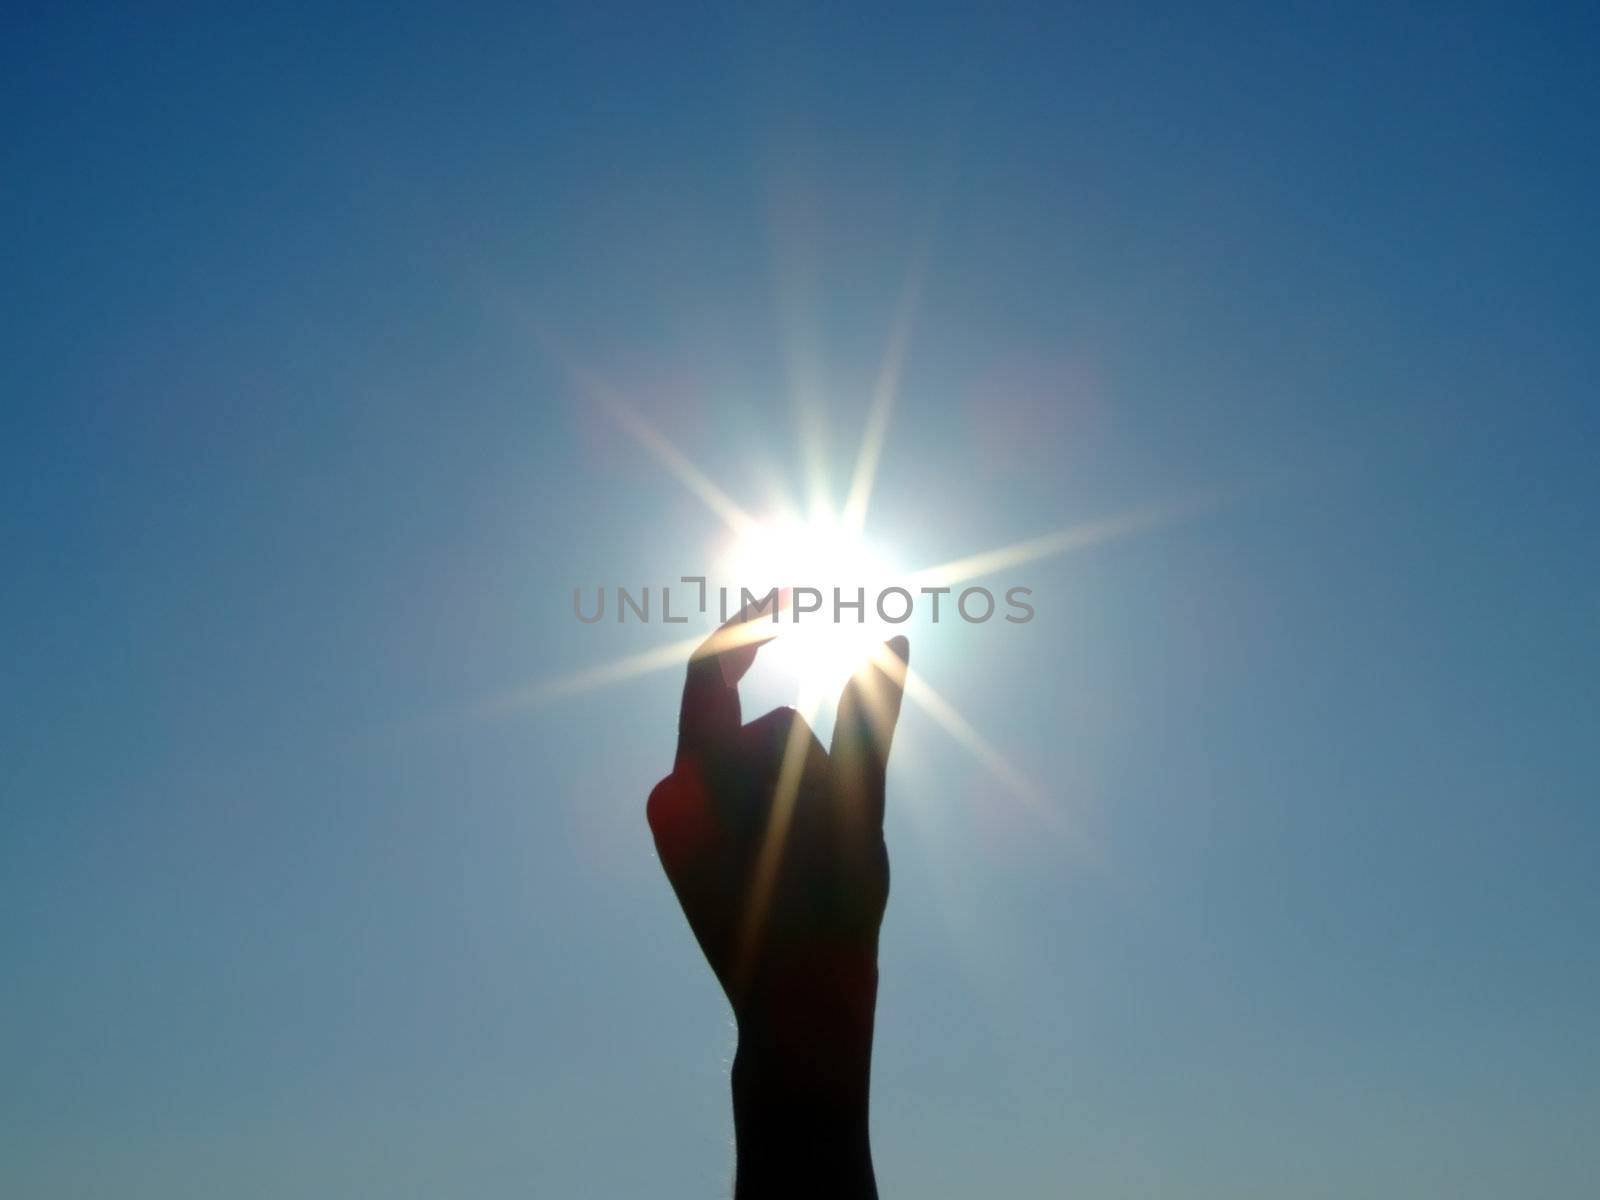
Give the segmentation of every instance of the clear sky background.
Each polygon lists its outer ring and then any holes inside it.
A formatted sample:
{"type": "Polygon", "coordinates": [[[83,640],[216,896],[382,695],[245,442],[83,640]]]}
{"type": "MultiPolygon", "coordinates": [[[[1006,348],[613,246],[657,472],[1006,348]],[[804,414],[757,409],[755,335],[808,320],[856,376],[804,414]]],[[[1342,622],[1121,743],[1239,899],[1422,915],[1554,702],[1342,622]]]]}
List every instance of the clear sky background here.
{"type": "MultiPolygon", "coordinates": [[[[597,371],[744,505],[801,487],[795,388],[816,401],[835,491],[842,495],[907,270],[927,264],[868,529],[913,567],[1219,488],[1228,498],[1164,527],[1006,573],[1036,592],[1031,626],[911,625],[916,665],[1045,799],[1032,809],[923,712],[908,707],[889,780],[890,897],[872,1119],[885,1196],[1574,1198],[1600,1178],[1600,579],[1596,317],[1597,25],[1593,9],[1503,4],[1408,11],[1275,6],[739,11],[551,9],[12,7],[0,38],[0,953],[0,1193],[20,1198],[716,1196],[729,1179],[728,1015],[654,860],[642,804],[673,753],[677,670],[546,703],[491,704],[512,691],[682,636],[659,626],[577,625],[572,586],[657,583],[707,565],[717,519],[576,390],[549,348],[597,371]]],[[[786,682],[756,668],[746,711],[783,700],[786,682]]]]}

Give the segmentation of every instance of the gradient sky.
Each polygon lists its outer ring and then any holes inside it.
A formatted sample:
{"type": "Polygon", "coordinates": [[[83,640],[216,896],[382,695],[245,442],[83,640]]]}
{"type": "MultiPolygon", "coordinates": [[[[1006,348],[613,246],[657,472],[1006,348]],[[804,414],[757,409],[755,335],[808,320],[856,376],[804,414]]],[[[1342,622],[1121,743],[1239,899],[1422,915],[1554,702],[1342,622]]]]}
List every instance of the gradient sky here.
{"type": "MultiPolygon", "coordinates": [[[[1006,573],[1036,592],[1031,626],[912,625],[915,664],[1044,798],[1033,810],[921,711],[907,708],[889,781],[893,892],[885,928],[873,1123],[885,1196],[1574,1198],[1600,1177],[1600,528],[1595,11],[1509,4],[1403,14],[1300,6],[862,11],[452,10],[25,6],[4,18],[0,304],[0,1194],[19,1197],[704,1197],[727,1188],[729,1017],[653,858],[642,801],[672,759],[678,671],[537,704],[494,699],[682,634],[571,619],[573,585],[662,582],[705,567],[718,521],[576,390],[551,348],[595,371],[752,510],[801,485],[794,392],[814,397],[840,498],[911,264],[926,270],[868,529],[908,566],[938,561],[1155,503],[1225,493],[1171,525],[1006,573]]],[[[756,667],[746,712],[783,700],[787,684],[756,667]]]]}

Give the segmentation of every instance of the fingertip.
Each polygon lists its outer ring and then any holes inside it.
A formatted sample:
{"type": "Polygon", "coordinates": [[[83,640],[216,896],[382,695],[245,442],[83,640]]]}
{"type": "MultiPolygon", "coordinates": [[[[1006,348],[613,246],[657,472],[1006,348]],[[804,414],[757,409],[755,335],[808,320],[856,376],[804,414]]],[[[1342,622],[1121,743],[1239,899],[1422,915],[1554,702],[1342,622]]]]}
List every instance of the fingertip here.
{"type": "Polygon", "coordinates": [[[909,662],[909,640],[903,635],[897,635],[884,643],[890,652],[903,663],[909,662]]]}

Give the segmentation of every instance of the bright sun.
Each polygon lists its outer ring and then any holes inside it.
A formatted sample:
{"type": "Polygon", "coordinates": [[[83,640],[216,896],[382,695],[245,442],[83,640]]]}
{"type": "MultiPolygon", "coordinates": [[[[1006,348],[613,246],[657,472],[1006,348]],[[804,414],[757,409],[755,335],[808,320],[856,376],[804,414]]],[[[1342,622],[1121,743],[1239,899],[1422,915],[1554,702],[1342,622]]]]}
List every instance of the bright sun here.
{"type": "MultiPolygon", "coordinates": [[[[737,536],[718,565],[720,581],[729,588],[730,609],[736,607],[741,587],[760,597],[773,587],[789,590],[775,626],[777,638],[764,649],[760,658],[796,681],[802,698],[813,703],[830,702],[883,642],[900,631],[900,626],[881,619],[876,602],[880,592],[900,579],[892,560],[834,514],[822,510],[807,520],[789,516],[754,523],[737,536]]],[[[897,617],[899,610],[891,604],[888,611],[897,617]]]]}
{"type": "MultiPolygon", "coordinates": [[[[802,439],[804,465],[817,505],[808,519],[789,514],[757,521],[675,445],[587,371],[568,363],[575,385],[723,522],[731,538],[713,562],[708,589],[726,589],[726,601],[701,593],[701,612],[723,616],[741,608],[741,589],[762,598],[776,587],[785,598],[760,662],[775,668],[797,687],[796,707],[809,716],[838,696],[851,676],[877,656],[883,643],[903,630],[916,593],[949,591],[952,586],[1016,566],[1119,538],[1191,514],[1201,499],[1147,506],[908,572],[862,533],[897,386],[909,323],[909,307],[898,318],[872,400],[845,503],[839,512],[822,503],[828,478],[815,435],[802,439]]],[[[515,699],[545,700],[612,684],[652,671],[681,668],[702,641],[703,633],[690,636],[517,691],[515,699]]],[[[1039,793],[959,711],[914,670],[905,671],[905,695],[1023,799],[1035,803],[1039,793]]],[[[816,429],[818,418],[808,400],[798,396],[802,429],[816,429]]]]}

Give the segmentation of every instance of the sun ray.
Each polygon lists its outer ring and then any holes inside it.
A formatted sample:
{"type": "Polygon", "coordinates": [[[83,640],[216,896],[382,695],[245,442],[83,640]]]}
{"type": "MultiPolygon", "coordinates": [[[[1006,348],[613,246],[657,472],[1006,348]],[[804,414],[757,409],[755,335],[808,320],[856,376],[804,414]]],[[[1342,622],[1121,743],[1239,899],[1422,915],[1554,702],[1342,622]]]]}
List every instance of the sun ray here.
{"type": "Polygon", "coordinates": [[[1107,542],[1168,524],[1190,515],[1215,499],[1204,497],[1147,506],[1070,527],[1045,536],[982,552],[912,573],[909,584],[914,587],[949,586],[1026,563],[1107,542]]]}
{"type": "Polygon", "coordinates": [[[691,493],[699,499],[735,533],[744,533],[757,528],[757,521],[703,472],[664,435],[656,429],[591,371],[577,363],[555,343],[552,337],[541,331],[538,337],[545,350],[587,400],[607,415],[615,424],[636,441],[691,493]]]}
{"type": "Polygon", "coordinates": [[[883,644],[879,644],[870,652],[869,661],[878,668],[888,682],[882,682],[868,673],[865,685],[859,688],[857,694],[865,705],[865,710],[876,736],[881,739],[892,738],[896,716],[889,703],[889,693],[896,685],[904,692],[909,669],[907,663],[883,644]]]}
{"type": "Polygon", "coordinates": [[[694,495],[704,503],[735,533],[747,532],[758,527],[758,523],[695,465],[668,439],[622,401],[610,397],[601,403],[615,422],[647,450],[694,495]]]}
{"type": "Polygon", "coordinates": [[[751,877],[750,889],[739,935],[739,955],[735,968],[741,986],[753,960],[753,951],[759,939],[786,844],[808,751],[811,724],[820,705],[820,697],[803,693],[795,706],[800,718],[792,724],[785,747],[761,845],[751,877]]]}
{"type": "Polygon", "coordinates": [[[796,425],[805,482],[806,511],[813,516],[829,510],[831,486],[826,465],[826,426],[819,390],[813,378],[806,377],[792,383],[796,425]]]}
{"type": "Polygon", "coordinates": [[[908,668],[905,674],[905,697],[931,716],[955,741],[968,751],[1019,799],[1054,827],[1062,827],[1062,816],[1049,804],[1040,788],[1030,779],[1011,765],[1004,757],[950,702],[946,700],[917,672],[908,668]]]}
{"type": "MultiPolygon", "coordinates": [[[[775,636],[772,620],[742,620],[738,623],[731,623],[714,632],[709,638],[702,632],[649,650],[622,657],[559,677],[526,685],[485,703],[485,711],[496,712],[535,706],[558,698],[599,689],[657,671],[684,666],[695,651],[703,647],[712,653],[721,653],[775,636]]],[[[777,604],[779,614],[788,610],[789,599],[787,591],[780,589],[777,604]]],[[[766,618],[765,610],[757,613],[766,618]]]]}
{"type": "Polygon", "coordinates": [[[558,698],[595,690],[654,672],[675,667],[682,668],[692,653],[704,641],[704,634],[697,634],[647,651],[625,656],[559,677],[528,684],[486,702],[484,708],[491,713],[539,705],[558,698]]]}
{"type": "Polygon", "coordinates": [[[858,533],[863,529],[876,475],[899,386],[905,357],[919,301],[927,254],[919,253],[911,263],[892,324],[884,358],[874,390],[867,420],[841,522],[846,529],[858,533]]]}
{"type": "Polygon", "coordinates": [[[776,186],[769,197],[768,222],[776,315],[784,371],[793,408],[796,435],[803,474],[804,504],[809,515],[819,513],[829,504],[832,488],[828,473],[827,434],[823,402],[825,387],[822,367],[821,336],[817,318],[818,264],[815,248],[819,238],[818,213],[812,196],[806,187],[776,186]]]}

